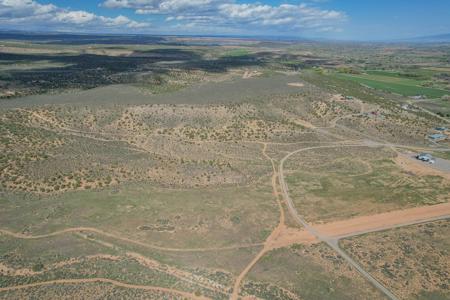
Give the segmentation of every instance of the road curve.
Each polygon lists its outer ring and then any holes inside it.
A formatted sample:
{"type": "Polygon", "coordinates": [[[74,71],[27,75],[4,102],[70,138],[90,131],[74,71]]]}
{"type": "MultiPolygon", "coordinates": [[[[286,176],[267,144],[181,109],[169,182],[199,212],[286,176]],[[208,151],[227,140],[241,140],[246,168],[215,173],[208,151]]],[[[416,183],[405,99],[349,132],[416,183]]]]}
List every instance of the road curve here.
{"type": "Polygon", "coordinates": [[[318,146],[299,149],[288,154],[280,161],[279,168],[279,179],[283,197],[293,218],[305,228],[310,234],[314,235],[317,239],[326,243],[352,266],[374,286],[384,294],[391,300],[398,300],[398,298],[389,290],[385,287],[369,273],[363,269],[360,265],[349,256],[339,247],[337,239],[333,239],[323,235],[312,226],[298,213],[292,200],[289,195],[288,187],[285,180],[284,171],[284,164],[289,158],[298,153],[317,149],[321,149],[341,147],[367,147],[367,145],[363,143],[364,144],[339,144],[327,146],[318,146]]]}

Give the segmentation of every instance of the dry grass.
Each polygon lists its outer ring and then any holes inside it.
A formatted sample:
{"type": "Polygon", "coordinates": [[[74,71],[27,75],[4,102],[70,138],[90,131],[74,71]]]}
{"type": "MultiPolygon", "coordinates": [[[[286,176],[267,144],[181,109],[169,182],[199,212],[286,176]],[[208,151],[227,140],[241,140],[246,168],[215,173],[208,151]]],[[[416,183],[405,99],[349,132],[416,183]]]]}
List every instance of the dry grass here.
{"type": "Polygon", "coordinates": [[[341,241],[341,245],[368,270],[378,279],[402,299],[413,299],[423,297],[427,294],[431,297],[434,292],[436,299],[444,299],[449,297],[449,288],[450,252],[450,242],[448,234],[450,222],[446,221],[440,221],[432,223],[417,225],[376,233],[341,241]]]}

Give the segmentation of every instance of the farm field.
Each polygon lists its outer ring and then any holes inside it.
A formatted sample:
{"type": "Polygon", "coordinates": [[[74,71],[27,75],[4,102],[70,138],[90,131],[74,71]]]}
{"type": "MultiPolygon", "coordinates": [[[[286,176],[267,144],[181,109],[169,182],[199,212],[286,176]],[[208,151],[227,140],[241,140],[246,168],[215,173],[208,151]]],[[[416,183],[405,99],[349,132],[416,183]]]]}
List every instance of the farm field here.
{"type": "Polygon", "coordinates": [[[435,99],[433,100],[424,100],[416,102],[415,105],[419,107],[424,108],[437,114],[448,118],[450,115],[450,104],[449,102],[444,100],[435,99]]]}
{"type": "Polygon", "coordinates": [[[414,159],[416,153],[428,153],[450,161],[449,139],[431,142],[428,136],[447,124],[446,77],[444,46],[377,46],[230,38],[220,37],[153,37],[76,35],[28,36],[5,34],[0,51],[0,299],[83,299],[92,297],[114,299],[429,299],[446,299],[447,231],[450,208],[450,173],[414,159]],[[367,70],[367,75],[339,74],[341,70],[367,70]],[[434,99],[411,100],[418,92],[434,99]],[[382,68],[402,72],[374,71],[382,68]],[[377,241],[383,241],[383,248],[377,248],[377,241]],[[402,107],[409,102],[412,109],[402,107]],[[383,59],[388,51],[389,61],[383,59]]]}
{"type": "Polygon", "coordinates": [[[414,96],[423,95],[429,98],[439,98],[445,95],[448,95],[448,90],[427,87],[421,86],[423,81],[395,76],[394,76],[389,73],[381,73],[384,75],[379,75],[379,73],[369,73],[367,74],[354,75],[352,74],[336,74],[336,76],[340,78],[354,81],[372,88],[399,94],[406,96],[414,96]]]}

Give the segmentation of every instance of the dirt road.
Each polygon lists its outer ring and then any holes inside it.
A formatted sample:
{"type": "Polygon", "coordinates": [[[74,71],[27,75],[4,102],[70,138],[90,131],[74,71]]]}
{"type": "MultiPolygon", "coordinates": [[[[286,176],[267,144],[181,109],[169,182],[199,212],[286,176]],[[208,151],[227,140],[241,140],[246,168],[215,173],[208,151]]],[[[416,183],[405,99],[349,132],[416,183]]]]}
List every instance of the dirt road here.
{"type": "Polygon", "coordinates": [[[59,284],[75,284],[98,283],[105,283],[114,285],[114,286],[131,289],[135,289],[175,294],[184,298],[200,300],[205,300],[210,298],[199,296],[189,293],[167,288],[150,286],[142,285],[135,285],[121,282],[114,280],[103,278],[89,278],[87,279],[68,279],[54,280],[50,281],[27,284],[16,286],[6,287],[0,288],[0,292],[10,291],[35,287],[45,286],[59,284]]]}
{"type": "Polygon", "coordinates": [[[253,267],[267,252],[271,250],[271,244],[279,237],[285,226],[285,217],[284,212],[279,195],[277,184],[278,173],[276,171],[276,166],[274,161],[267,153],[267,148],[268,144],[264,142],[263,146],[262,151],[263,156],[271,163],[272,169],[271,186],[272,184],[273,194],[276,199],[279,209],[280,213],[278,226],[275,228],[266,240],[263,248],[257,255],[244,269],[238,276],[235,281],[232,294],[230,298],[232,300],[237,300],[239,296],[240,287],[243,280],[248,273],[253,267]]]}
{"type": "Polygon", "coordinates": [[[319,241],[323,241],[331,247],[363,276],[379,290],[392,300],[397,300],[398,298],[369,273],[366,271],[340,248],[338,242],[340,238],[402,226],[415,224],[431,220],[445,219],[450,217],[450,204],[446,203],[438,206],[426,207],[383,214],[372,216],[357,218],[349,220],[322,225],[313,226],[306,221],[303,216],[298,213],[291,198],[290,197],[284,174],[284,165],[287,160],[294,155],[305,151],[309,151],[317,149],[345,147],[367,147],[382,146],[393,147],[393,145],[379,143],[368,140],[367,142],[356,144],[340,144],[302,148],[289,153],[280,161],[278,173],[282,194],[290,213],[296,221],[304,227],[307,232],[313,236],[319,241]]]}
{"type": "Polygon", "coordinates": [[[152,249],[156,250],[176,252],[206,252],[213,251],[232,250],[236,249],[257,247],[262,245],[262,243],[240,245],[225,247],[199,248],[178,248],[162,247],[134,240],[124,237],[119,234],[106,232],[102,230],[96,228],[86,227],[74,227],[46,234],[38,235],[28,235],[20,233],[16,233],[5,229],[0,229],[0,234],[3,234],[15,237],[21,239],[39,239],[52,237],[68,233],[90,232],[118,240],[133,244],[152,249]]]}
{"type": "Polygon", "coordinates": [[[331,222],[326,224],[316,225],[313,227],[317,230],[324,236],[335,239],[340,239],[346,237],[354,236],[371,232],[380,231],[397,227],[450,218],[450,202],[436,205],[419,207],[366,216],[358,217],[342,221],[331,222]]]}
{"type": "MultiPolygon", "coordinates": [[[[323,224],[312,225],[321,236],[325,236],[331,240],[337,240],[354,236],[362,235],[367,233],[376,232],[407,226],[441,220],[450,219],[450,203],[444,203],[442,204],[413,208],[372,215],[357,217],[341,221],[332,222],[323,224]]],[[[304,230],[301,232],[297,232],[291,242],[294,243],[305,243],[307,244],[320,242],[316,237],[304,230]]]]}
{"type": "MultiPolygon", "coordinates": [[[[360,141],[345,141],[342,136],[328,132],[327,129],[336,127],[339,120],[355,115],[351,114],[331,120],[331,127],[316,127],[311,125],[311,128],[320,133],[340,139],[339,143],[327,142],[327,145],[302,148],[289,153],[282,159],[277,167],[273,159],[266,153],[267,145],[276,143],[263,143],[263,154],[271,163],[273,171],[272,180],[273,192],[280,210],[280,220],[278,225],[264,243],[232,246],[228,247],[214,248],[176,249],[157,246],[124,237],[118,234],[110,233],[94,228],[83,227],[71,228],[46,234],[32,236],[0,229],[0,233],[23,239],[37,239],[46,238],[73,232],[90,232],[114,239],[157,250],[181,252],[197,252],[227,250],[250,247],[265,246],[241,272],[236,279],[233,288],[231,299],[235,300],[239,299],[240,286],[245,277],[258,261],[268,252],[278,247],[285,247],[295,243],[302,243],[325,242],[371,283],[389,298],[394,300],[398,298],[367,272],[341,249],[338,244],[340,239],[367,233],[403,226],[443,219],[450,218],[450,203],[426,207],[422,207],[368,216],[359,217],[347,220],[317,225],[308,223],[302,215],[298,213],[290,196],[284,173],[284,165],[289,158],[296,154],[306,151],[312,151],[316,149],[333,149],[343,147],[396,147],[386,142],[360,141]],[[284,210],[281,202],[283,198],[292,217],[306,229],[289,231],[285,224],[284,210]]],[[[99,283],[108,283],[121,287],[173,293],[186,298],[197,299],[205,299],[185,292],[164,288],[129,284],[103,278],[94,278],[92,279],[79,279],[57,280],[11,287],[0,288],[0,292],[33,287],[57,284],[78,284],[94,282],[99,283]]],[[[69,128],[60,127],[61,130],[84,136],[85,132],[75,132],[69,128]]],[[[135,254],[136,258],[147,264],[155,264],[144,258],[135,254]]],[[[181,278],[187,275],[177,270],[181,278]]],[[[47,122],[50,122],[40,116],[36,116],[47,122]]],[[[106,139],[101,141],[112,141],[106,139]]]]}
{"type": "Polygon", "coordinates": [[[284,165],[287,160],[294,155],[301,152],[314,150],[315,149],[346,147],[355,147],[368,146],[364,144],[346,144],[348,145],[340,144],[342,145],[310,147],[299,149],[288,154],[280,161],[278,175],[283,197],[293,218],[307,230],[311,235],[315,236],[318,240],[326,243],[343,258],[364,277],[379,290],[386,295],[389,299],[394,300],[398,299],[394,294],[385,287],[369,273],[363,269],[360,265],[344,252],[338,245],[338,241],[320,233],[316,228],[307,223],[303,216],[298,213],[292,200],[289,195],[288,187],[285,180],[284,171],[284,165]]]}

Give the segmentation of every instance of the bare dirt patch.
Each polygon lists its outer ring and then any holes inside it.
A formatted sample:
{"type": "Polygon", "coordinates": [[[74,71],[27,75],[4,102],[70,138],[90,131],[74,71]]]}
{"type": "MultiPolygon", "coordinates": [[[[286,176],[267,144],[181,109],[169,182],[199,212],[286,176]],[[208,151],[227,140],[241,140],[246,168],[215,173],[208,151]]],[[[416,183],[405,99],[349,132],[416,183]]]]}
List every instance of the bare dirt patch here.
{"type": "Polygon", "coordinates": [[[258,71],[252,71],[246,70],[245,73],[244,73],[242,78],[244,79],[248,79],[254,77],[256,77],[262,75],[262,73],[258,71]]]}
{"type": "Polygon", "coordinates": [[[296,117],[296,118],[291,119],[293,120],[291,121],[296,124],[304,127],[309,129],[313,129],[317,127],[315,126],[311,123],[302,119],[296,117]]]}
{"type": "Polygon", "coordinates": [[[301,83],[297,82],[299,83],[289,83],[286,85],[293,87],[304,87],[304,85],[305,84],[301,83]]]}
{"type": "Polygon", "coordinates": [[[373,231],[381,230],[385,228],[389,228],[412,222],[443,216],[450,215],[450,202],[436,205],[420,207],[383,213],[375,215],[358,217],[343,221],[338,221],[315,226],[316,229],[326,235],[335,237],[373,231]]]}
{"type": "MultiPolygon", "coordinates": [[[[450,203],[407,209],[373,215],[358,217],[346,220],[327,223],[314,226],[318,231],[331,237],[339,238],[345,236],[359,235],[365,232],[374,232],[405,225],[412,223],[425,221],[429,219],[450,216],[450,203]]],[[[299,229],[280,225],[266,244],[265,248],[265,252],[276,249],[287,247],[296,244],[312,244],[320,242],[315,237],[303,229],[299,229]]]]}
{"type": "Polygon", "coordinates": [[[305,230],[297,229],[298,228],[287,227],[283,225],[280,229],[277,235],[272,238],[267,244],[266,247],[268,251],[275,249],[286,247],[295,244],[309,244],[317,242],[316,238],[305,230]]]}
{"type": "MultiPolygon", "coordinates": [[[[373,215],[358,217],[346,220],[327,223],[314,226],[318,231],[331,237],[336,237],[356,235],[367,232],[379,231],[416,222],[425,221],[429,219],[450,216],[450,203],[407,209],[373,215]]],[[[280,225],[276,234],[267,242],[266,247],[267,251],[285,247],[296,244],[311,244],[319,242],[316,238],[306,231],[302,229],[293,228],[280,225]]]]}

